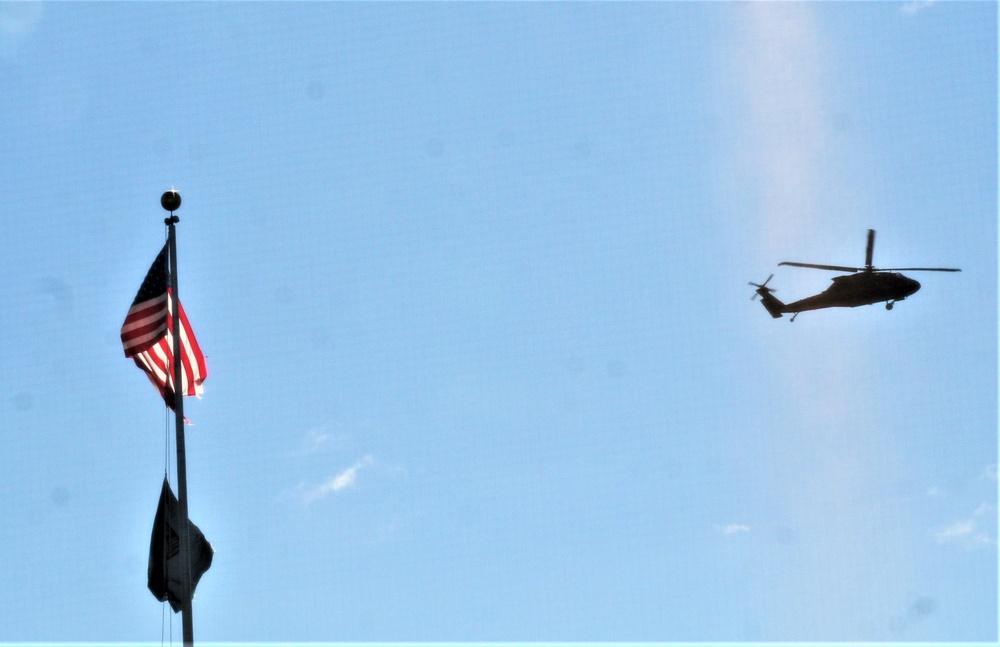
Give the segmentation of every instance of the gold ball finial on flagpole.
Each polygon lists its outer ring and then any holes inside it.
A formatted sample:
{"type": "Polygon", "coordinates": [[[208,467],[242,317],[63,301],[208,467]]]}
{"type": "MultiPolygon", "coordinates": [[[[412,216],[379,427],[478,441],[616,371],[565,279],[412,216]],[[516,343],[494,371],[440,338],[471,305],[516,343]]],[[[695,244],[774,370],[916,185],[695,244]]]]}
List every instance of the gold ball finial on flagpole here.
{"type": "Polygon", "coordinates": [[[181,207],[181,196],[176,190],[172,189],[171,190],[164,192],[161,198],[161,206],[166,210],[172,213],[181,207]]]}

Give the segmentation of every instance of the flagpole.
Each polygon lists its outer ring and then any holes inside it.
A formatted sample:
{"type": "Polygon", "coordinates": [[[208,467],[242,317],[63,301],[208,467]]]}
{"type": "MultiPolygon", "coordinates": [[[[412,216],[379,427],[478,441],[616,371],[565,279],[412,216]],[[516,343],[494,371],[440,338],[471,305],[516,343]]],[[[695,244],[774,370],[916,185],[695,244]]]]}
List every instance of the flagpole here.
{"type": "Polygon", "coordinates": [[[192,591],[190,538],[189,527],[186,470],[186,454],[184,434],[183,392],[183,362],[181,352],[181,336],[175,224],[180,220],[174,213],[181,205],[181,197],[176,191],[170,190],[161,195],[161,206],[171,214],[165,221],[168,226],[168,238],[172,311],[173,351],[173,374],[178,486],[180,559],[183,570],[182,622],[183,642],[185,647],[193,646],[192,591]]]}

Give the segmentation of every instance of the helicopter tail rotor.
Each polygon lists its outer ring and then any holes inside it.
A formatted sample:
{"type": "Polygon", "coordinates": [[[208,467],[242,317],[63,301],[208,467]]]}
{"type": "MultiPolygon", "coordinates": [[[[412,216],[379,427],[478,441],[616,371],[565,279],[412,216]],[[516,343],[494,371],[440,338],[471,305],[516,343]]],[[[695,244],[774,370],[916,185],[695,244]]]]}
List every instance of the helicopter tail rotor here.
{"type": "Polygon", "coordinates": [[[755,292],[751,299],[752,300],[756,300],[757,296],[770,293],[776,290],[766,287],[768,282],[774,277],[772,273],[762,284],[758,284],[753,282],[749,282],[748,285],[758,288],[755,292]]]}
{"type": "Polygon", "coordinates": [[[786,307],[787,306],[771,294],[776,291],[771,288],[767,287],[768,282],[773,278],[773,274],[761,284],[750,282],[749,285],[757,288],[750,300],[755,300],[757,296],[760,296],[763,305],[770,315],[774,318],[780,318],[786,307]]]}

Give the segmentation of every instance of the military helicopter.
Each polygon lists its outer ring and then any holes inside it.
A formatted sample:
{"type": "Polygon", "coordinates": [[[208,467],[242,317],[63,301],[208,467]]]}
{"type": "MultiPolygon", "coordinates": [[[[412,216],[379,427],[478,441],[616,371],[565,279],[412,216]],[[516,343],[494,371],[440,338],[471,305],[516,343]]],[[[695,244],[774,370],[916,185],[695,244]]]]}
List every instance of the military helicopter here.
{"type": "Polygon", "coordinates": [[[784,265],[853,273],[848,275],[833,277],[831,286],[822,293],[787,304],[773,296],[774,289],[766,287],[773,274],[762,284],[748,283],[757,288],[753,300],[759,295],[764,306],[773,318],[780,318],[785,313],[792,313],[792,322],[800,312],[835,307],[854,307],[884,302],[887,310],[892,310],[894,304],[917,292],[921,286],[918,282],[903,275],[899,271],[923,271],[958,272],[962,270],[950,268],[927,268],[923,267],[879,269],[872,266],[872,259],[875,231],[869,228],[864,268],[793,262],[782,262],[778,265],[784,265]]]}

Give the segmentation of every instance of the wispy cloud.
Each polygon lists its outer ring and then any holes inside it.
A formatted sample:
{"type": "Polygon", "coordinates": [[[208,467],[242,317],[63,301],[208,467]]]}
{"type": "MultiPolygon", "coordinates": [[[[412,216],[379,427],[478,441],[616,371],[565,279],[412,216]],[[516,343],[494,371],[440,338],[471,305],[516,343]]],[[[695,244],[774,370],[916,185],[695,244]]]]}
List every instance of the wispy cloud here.
{"type": "Polygon", "coordinates": [[[326,430],[326,426],[321,426],[309,429],[303,442],[303,451],[306,453],[314,453],[319,451],[326,444],[330,437],[326,430]]]}
{"type": "Polygon", "coordinates": [[[934,4],[935,0],[912,0],[909,2],[903,3],[900,9],[900,12],[906,15],[912,16],[929,7],[934,4]]]}
{"type": "Polygon", "coordinates": [[[976,529],[976,524],[972,519],[967,519],[956,522],[937,532],[935,536],[938,543],[943,543],[964,540],[973,535],[976,529]]]}
{"type": "Polygon", "coordinates": [[[991,547],[996,545],[996,538],[990,535],[995,533],[996,516],[994,507],[984,502],[968,517],[954,522],[935,533],[935,541],[940,544],[955,544],[967,549],[991,547]]]}
{"type": "Polygon", "coordinates": [[[17,51],[22,42],[35,33],[43,16],[43,3],[39,0],[35,0],[28,2],[0,2],[0,58],[5,59],[11,58],[17,51]]]}
{"type": "Polygon", "coordinates": [[[297,456],[310,456],[328,453],[335,449],[342,452],[350,446],[351,435],[343,429],[340,425],[336,425],[320,424],[310,428],[299,438],[297,446],[291,452],[297,456]]]}
{"type": "Polygon", "coordinates": [[[0,7],[0,35],[19,36],[27,34],[34,29],[42,17],[43,5],[39,0],[31,2],[3,3],[0,7]]]}
{"type": "Polygon", "coordinates": [[[333,491],[337,491],[354,486],[357,478],[357,473],[362,468],[370,465],[374,462],[371,456],[365,456],[365,457],[333,478],[330,482],[330,487],[333,491]]]}
{"type": "Polygon", "coordinates": [[[946,494],[943,488],[935,485],[927,488],[926,492],[927,496],[933,499],[941,499],[946,497],[946,494]]]}
{"type": "Polygon", "coordinates": [[[358,474],[361,470],[374,464],[374,458],[370,455],[366,455],[354,464],[329,478],[319,485],[304,491],[301,498],[304,504],[308,505],[325,498],[331,494],[339,492],[354,487],[357,481],[358,474]]]}
{"type": "Polygon", "coordinates": [[[730,524],[722,526],[717,526],[717,529],[722,535],[727,536],[737,534],[748,533],[752,530],[748,525],[742,524],[730,524]]]}

